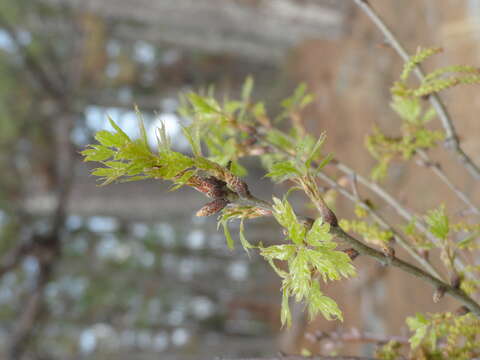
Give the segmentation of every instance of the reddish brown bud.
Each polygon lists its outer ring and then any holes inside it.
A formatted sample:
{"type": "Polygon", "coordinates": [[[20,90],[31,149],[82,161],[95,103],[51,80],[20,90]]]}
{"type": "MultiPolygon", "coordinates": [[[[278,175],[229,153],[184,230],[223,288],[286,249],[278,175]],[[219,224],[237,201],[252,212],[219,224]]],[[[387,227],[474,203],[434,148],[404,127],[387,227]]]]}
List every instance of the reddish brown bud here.
{"type": "Polygon", "coordinates": [[[214,199],[223,198],[226,196],[227,192],[225,187],[226,183],[212,176],[211,176],[207,178],[206,177],[205,182],[207,190],[205,193],[207,196],[214,199]]]}
{"type": "Polygon", "coordinates": [[[209,216],[217,213],[227,206],[228,202],[228,200],[222,199],[216,199],[205,205],[199,210],[197,211],[196,216],[202,217],[205,216],[209,216]]]}
{"type": "Polygon", "coordinates": [[[356,259],[359,255],[359,252],[353,248],[349,248],[342,251],[344,252],[349,256],[352,261],[356,259]]]}
{"type": "Polygon", "coordinates": [[[192,176],[187,184],[193,187],[200,192],[204,193],[207,196],[214,199],[223,198],[227,195],[227,191],[225,187],[225,182],[222,181],[214,177],[210,177],[206,178],[198,176],[192,176]]]}
{"type": "Polygon", "coordinates": [[[250,197],[251,195],[249,191],[248,186],[245,182],[238,177],[233,174],[229,172],[225,175],[225,180],[228,187],[238,194],[241,197],[250,197]]]}

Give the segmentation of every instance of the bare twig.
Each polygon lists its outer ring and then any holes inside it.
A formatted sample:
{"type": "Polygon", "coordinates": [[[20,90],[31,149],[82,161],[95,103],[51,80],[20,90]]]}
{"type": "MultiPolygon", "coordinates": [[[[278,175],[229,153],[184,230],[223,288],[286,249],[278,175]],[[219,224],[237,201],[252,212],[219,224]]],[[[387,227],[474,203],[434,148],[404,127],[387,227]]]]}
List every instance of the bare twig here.
{"type": "Polygon", "coordinates": [[[426,151],[422,150],[417,150],[417,154],[419,155],[422,160],[421,165],[425,166],[431,169],[435,174],[437,176],[449,187],[452,192],[468,206],[472,214],[480,215],[480,208],[475,205],[466,194],[453,183],[449,178],[440,165],[432,160],[426,151]]]}
{"type": "MultiPolygon", "coordinates": [[[[408,210],[396,199],[382,187],[376,183],[369,180],[359,174],[355,174],[358,182],[370,190],[384,201],[395,210],[398,215],[408,222],[414,222],[414,226],[434,244],[437,246],[441,246],[440,242],[428,229],[421,221],[415,221],[414,215],[408,210]]],[[[351,176],[356,173],[349,167],[347,165],[336,160],[332,160],[331,163],[338,169],[347,175],[351,176]]],[[[460,259],[456,258],[455,260],[455,264],[461,271],[465,270],[466,266],[460,259]]],[[[465,275],[471,278],[475,278],[475,275],[471,272],[465,272],[465,275]]]]}
{"type": "Polygon", "coordinates": [[[355,202],[361,207],[366,210],[375,221],[386,230],[388,230],[393,233],[395,241],[401,245],[407,252],[411,256],[429,272],[438,278],[442,278],[440,274],[430,262],[417,252],[413,246],[396,230],[377,212],[369,206],[363,201],[356,201],[355,197],[345,189],[338,185],[338,183],[329,176],[322,172],[321,172],[316,175],[328,184],[336,189],[341,194],[353,202],[355,202]]]}
{"type": "MultiPolygon", "coordinates": [[[[466,168],[469,172],[476,180],[480,180],[480,167],[472,161],[472,160],[464,151],[460,145],[458,136],[452,120],[444,104],[438,94],[433,93],[429,97],[430,103],[437,113],[444,129],[446,136],[445,147],[457,156],[457,158],[466,168]]],[[[380,31],[383,35],[388,43],[406,63],[410,59],[409,55],[405,49],[377,12],[372,7],[367,0],[352,0],[370,19],[380,31]]],[[[421,82],[425,76],[421,66],[416,66],[413,72],[421,82]]]]}
{"type": "Polygon", "coordinates": [[[343,331],[335,331],[331,332],[317,331],[313,333],[307,333],[306,338],[313,342],[317,342],[325,340],[329,340],[339,342],[353,342],[368,343],[383,344],[388,342],[393,341],[403,344],[408,344],[408,337],[401,336],[397,336],[381,335],[368,332],[361,332],[354,328],[347,332],[343,331]]]}

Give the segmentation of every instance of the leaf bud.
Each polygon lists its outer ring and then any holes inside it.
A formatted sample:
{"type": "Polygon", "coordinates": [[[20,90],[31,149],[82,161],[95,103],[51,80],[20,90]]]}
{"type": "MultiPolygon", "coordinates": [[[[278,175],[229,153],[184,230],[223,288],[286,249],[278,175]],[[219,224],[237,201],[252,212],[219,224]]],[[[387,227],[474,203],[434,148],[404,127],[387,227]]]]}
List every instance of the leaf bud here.
{"type": "Polygon", "coordinates": [[[200,209],[197,211],[196,216],[202,217],[205,216],[209,216],[217,213],[227,206],[228,202],[228,200],[224,199],[216,199],[205,205],[200,209]]]}

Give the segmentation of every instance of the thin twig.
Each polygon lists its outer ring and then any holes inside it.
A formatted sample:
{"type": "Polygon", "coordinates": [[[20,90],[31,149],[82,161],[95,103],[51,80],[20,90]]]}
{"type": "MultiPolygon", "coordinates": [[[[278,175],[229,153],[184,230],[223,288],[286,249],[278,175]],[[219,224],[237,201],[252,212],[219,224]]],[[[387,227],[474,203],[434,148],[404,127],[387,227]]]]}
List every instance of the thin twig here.
{"type": "MultiPolygon", "coordinates": [[[[423,234],[434,244],[439,247],[441,246],[440,240],[435,237],[421,221],[415,221],[415,218],[410,211],[406,209],[403,205],[382,187],[376,183],[369,180],[359,174],[356,174],[358,182],[373,192],[383,200],[396,211],[398,215],[408,222],[413,222],[415,227],[423,234]]],[[[351,168],[337,160],[332,160],[331,162],[334,166],[345,174],[351,176],[355,173],[351,168]]],[[[460,259],[456,258],[455,260],[455,264],[460,270],[464,272],[466,276],[474,279],[475,275],[471,272],[465,272],[466,266],[460,259]]]]}
{"type": "MultiPolygon", "coordinates": [[[[455,154],[457,158],[466,168],[469,172],[476,180],[480,180],[480,167],[474,163],[470,157],[463,150],[460,145],[458,136],[452,120],[444,104],[438,94],[432,93],[428,99],[438,115],[446,134],[445,147],[455,154]]],[[[367,0],[353,0],[354,3],[365,13],[381,32],[389,44],[406,63],[409,60],[410,56],[402,45],[377,12],[372,7],[367,0]]],[[[421,82],[425,76],[423,70],[419,65],[414,68],[414,73],[421,82]]]]}
{"type": "Polygon", "coordinates": [[[368,332],[361,332],[357,329],[354,328],[347,332],[343,331],[335,331],[331,332],[317,331],[313,333],[307,333],[305,336],[307,339],[313,342],[319,342],[325,340],[340,342],[355,342],[370,343],[383,344],[392,341],[403,344],[408,344],[409,342],[408,337],[401,336],[381,335],[368,332]]]}
{"type": "MultiPolygon", "coordinates": [[[[442,277],[439,272],[430,262],[417,252],[413,246],[405,239],[403,238],[401,234],[390,225],[387,222],[382,216],[363,201],[357,202],[357,204],[367,211],[376,222],[386,230],[391,231],[396,242],[400,244],[407,252],[411,256],[431,274],[441,279],[442,277]]],[[[337,182],[323,172],[321,172],[316,175],[328,184],[336,189],[341,194],[353,202],[356,201],[353,195],[343,188],[344,187],[339,186],[337,182]]]]}
{"type": "Polygon", "coordinates": [[[451,181],[440,165],[432,160],[426,151],[419,149],[421,150],[417,150],[417,153],[423,161],[421,165],[425,166],[432,170],[441,180],[441,181],[445,183],[456,196],[469,206],[471,213],[475,214],[480,215],[480,208],[475,205],[466,194],[451,181]]]}

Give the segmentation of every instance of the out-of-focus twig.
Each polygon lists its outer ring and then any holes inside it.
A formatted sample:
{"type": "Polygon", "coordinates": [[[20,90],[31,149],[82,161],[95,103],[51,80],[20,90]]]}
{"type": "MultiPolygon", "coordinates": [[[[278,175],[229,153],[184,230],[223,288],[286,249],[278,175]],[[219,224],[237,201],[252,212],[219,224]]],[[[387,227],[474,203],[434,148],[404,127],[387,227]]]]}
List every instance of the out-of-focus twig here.
{"type": "Polygon", "coordinates": [[[352,342],[367,343],[384,344],[393,341],[403,344],[408,344],[408,337],[400,336],[395,336],[381,335],[368,332],[361,332],[357,329],[354,328],[349,331],[333,331],[331,332],[317,331],[313,333],[307,333],[306,338],[311,341],[316,342],[326,340],[330,340],[336,342],[352,342]]]}
{"type": "Polygon", "coordinates": [[[480,208],[474,204],[466,194],[452,182],[442,168],[441,165],[431,159],[427,152],[423,150],[417,150],[417,153],[423,161],[419,165],[425,166],[432,170],[435,175],[440,178],[442,182],[444,182],[453,193],[467,205],[468,205],[470,210],[472,214],[480,215],[480,208]]]}

